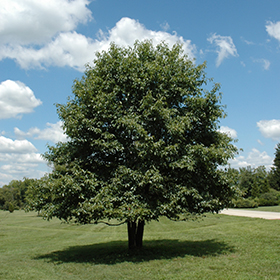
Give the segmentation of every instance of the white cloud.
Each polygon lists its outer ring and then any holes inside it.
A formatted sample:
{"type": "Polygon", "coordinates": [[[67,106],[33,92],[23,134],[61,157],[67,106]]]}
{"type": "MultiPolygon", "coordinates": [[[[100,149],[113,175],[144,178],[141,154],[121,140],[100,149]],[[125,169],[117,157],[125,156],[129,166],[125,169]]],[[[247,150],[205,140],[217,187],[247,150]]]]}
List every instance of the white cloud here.
{"type": "Polygon", "coordinates": [[[27,165],[23,166],[24,165],[17,165],[15,166],[7,164],[8,165],[2,165],[1,168],[2,171],[9,172],[11,174],[26,173],[27,169],[28,168],[38,166],[36,165],[29,165],[31,164],[27,165]]]}
{"type": "Polygon", "coordinates": [[[26,140],[14,140],[7,138],[3,136],[0,136],[0,153],[14,153],[18,154],[31,153],[37,151],[37,150],[34,145],[30,142],[26,140]]]}
{"type": "Polygon", "coordinates": [[[237,134],[236,130],[233,129],[226,126],[221,126],[219,130],[220,132],[225,133],[232,138],[237,138],[237,134]]]}
{"type": "Polygon", "coordinates": [[[63,142],[67,141],[67,136],[64,132],[62,126],[62,121],[60,121],[54,124],[50,123],[46,123],[47,127],[46,129],[41,130],[37,127],[29,129],[29,131],[28,132],[24,132],[17,128],[18,127],[14,128],[14,132],[16,136],[20,139],[22,139],[26,137],[34,137],[35,139],[48,140],[49,140],[55,143],[59,142],[63,142]]]}
{"type": "Polygon", "coordinates": [[[67,137],[63,130],[61,121],[58,122],[54,124],[48,123],[47,124],[47,128],[46,128],[43,130],[36,132],[37,136],[34,138],[37,139],[50,140],[56,143],[60,141],[63,142],[67,141],[67,137]]]}
{"type": "Polygon", "coordinates": [[[270,21],[268,21],[266,26],[266,30],[270,36],[278,40],[279,42],[280,40],[280,21],[279,21],[275,23],[274,23],[270,21]]]}
{"type": "Polygon", "coordinates": [[[12,180],[21,180],[25,177],[28,178],[41,178],[48,171],[45,163],[41,164],[42,162],[33,163],[29,163],[21,162],[13,161],[15,162],[10,162],[1,166],[0,167],[0,187],[4,185],[9,183],[12,180]]]}
{"type": "MultiPolygon", "coordinates": [[[[16,60],[19,65],[24,69],[35,68],[42,68],[47,67],[52,65],[61,67],[68,66],[72,67],[80,71],[84,71],[84,65],[94,59],[94,55],[97,50],[97,47],[93,40],[75,32],[60,33],[54,40],[39,49],[34,48],[30,47],[23,47],[19,45],[15,47],[11,47],[7,48],[3,51],[2,57],[4,57],[16,60]]],[[[0,53],[0,59],[1,57],[1,51],[0,53]]]]}
{"type": "Polygon", "coordinates": [[[152,39],[154,44],[156,45],[164,41],[170,45],[172,45],[178,42],[182,43],[185,53],[187,53],[191,59],[194,58],[194,54],[193,54],[196,50],[194,45],[192,45],[190,40],[184,40],[183,37],[179,36],[175,33],[171,34],[166,32],[160,31],[154,31],[146,29],[144,25],[133,19],[127,18],[126,17],[117,22],[116,26],[109,31],[109,36],[103,38],[103,41],[99,42],[103,45],[100,49],[107,49],[110,43],[114,42],[119,45],[124,46],[129,45],[133,45],[136,40],[143,41],[141,40],[152,39]]]}
{"type": "Polygon", "coordinates": [[[14,179],[12,175],[5,173],[1,173],[1,170],[0,173],[0,187],[4,186],[4,185],[9,183],[10,181],[14,179]]]}
{"type": "Polygon", "coordinates": [[[273,163],[273,158],[268,155],[266,151],[261,152],[258,150],[254,148],[248,153],[247,157],[242,156],[238,156],[234,158],[236,159],[230,160],[230,163],[231,167],[236,168],[251,166],[255,168],[259,166],[264,165],[267,169],[271,168],[271,167],[273,163]]]}
{"type": "Polygon", "coordinates": [[[273,119],[271,120],[262,120],[256,123],[262,135],[266,138],[271,138],[271,139],[276,141],[280,141],[280,120],[273,119]]]}
{"type": "Polygon", "coordinates": [[[0,153],[0,159],[1,163],[7,162],[9,164],[7,165],[20,164],[27,164],[32,165],[36,164],[45,163],[44,159],[42,158],[41,154],[34,152],[28,152],[24,153],[0,153]]]}
{"type": "Polygon", "coordinates": [[[269,70],[270,64],[271,64],[269,60],[265,59],[254,59],[253,61],[257,63],[261,63],[263,67],[264,70],[269,70]]]}
{"type": "Polygon", "coordinates": [[[26,140],[14,140],[1,136],[0,137],[0,185],[8,184],[11,180],[15,179],[20,180],[24,177],[35,178],[39,178],[43,176],[47,171],[47,167],[46,163],[32,143],[26,140]]]}
{"type": "Polygon", "coordinates": [[[0,42],[3,44],[21,44],[25,45],[37,43],[44,43],[60,32],[66,32],[74,30],[80,22],[85,23],[91,19],[91,11],[86,7],[90,1],[86,0],[50,0],[46,1],[30,0],[1,0],[0,11],[0,42]]]}
{"type": "Polygon", "coordinates": [[[21,114],[28,113],[32,112],[35,107],[36,107],[43,103],[38,99],[36,99],[32,90],[24,84],[18,81],[6,80],[0,84],[0,119],[3,119],[15,117],[21,117],[21,114]]]}
{"type": "MultiPolygon", "coordinates": [[[[30,0],[2,0],[0,7],[0,60],[7,58],[13,59],[24,69],[54,65],[60,66],[81,67],[81,63],[74,63],[78,56],[84,65],[83,54],[87,48],[86,44],[88,39],[82,35],[78,35],[74,31],[79,23],[85,23],[92,19],[91,12],[86,6],[91,2],[88,0],[50,0],[46,1],[30,0]],[[85,44],[82,48],[80,43],[85,44]]],[[[88,50],[87,55],[91,51],[88,50]]]]}
{"type": "Polygon", "coordinates": [[[210,43],[215,45],[218,49],[217,50],[218,55],[216,63],[216,66],[219,67],[223,60],[231,55],[232,56],[238,56],[237,50],[235,46],[231,37],[229,36],[224,36],[213,34],[212,36],[207,39],[210,43]]]}
{"type": "Polygon", "coordinates": [[[121,46],[133,45],[136,40],[152,39],[154,44],[156,45],[163,41],[164,41],[170,45],[172,45],[178,42],[182,43],[185,53],[189,55],[190,59],[194,58],[195,47],[190,40],[185,40],[175,33],[171,34],[163,31],[154,31],[146,29],[144,25],[133,19],[127,18],[122,18],[115,26],[105,34],[103,31],[99,30],[98,39],[94,40],[83,35],[79,34],[74,31],[68,32],[62,32],[55,37],[50,41],[41,47],[24,46],[20,44],[9,46],[11,45],[0,48],[0,59],[7,58],[14,59],[21,67],[25,69],[37,67],[42,68],[52,65],[61,67],[68,66],[84,72],[84,65],[93,61],[97,51],[107,50],[109,48],[111,41],[121,46]]]}
{"type": "Polygon", "coordinates": [[[252,166],[269,165],[271,165],[273,160],[273,158],[268,155],[265,151],[261,152],[258,150],[254,148],[249,154],[247,158],[248,162],[250,162],[252,166]]]}

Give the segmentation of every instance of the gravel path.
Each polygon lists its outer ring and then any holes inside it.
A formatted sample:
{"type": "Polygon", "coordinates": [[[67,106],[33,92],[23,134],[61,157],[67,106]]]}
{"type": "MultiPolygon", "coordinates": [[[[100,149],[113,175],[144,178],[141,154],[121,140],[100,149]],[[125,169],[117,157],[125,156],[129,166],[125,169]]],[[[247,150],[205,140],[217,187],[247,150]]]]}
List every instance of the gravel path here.
{"type": "Polygon", "coordinates": [[[280,219],[280,212],[276,212],[258,211],[243,210],[237,209],[225,209],[220,212],[222,214],[235,216],[239,216],[256,218],[260,218],[272,220],[280,219]]]}

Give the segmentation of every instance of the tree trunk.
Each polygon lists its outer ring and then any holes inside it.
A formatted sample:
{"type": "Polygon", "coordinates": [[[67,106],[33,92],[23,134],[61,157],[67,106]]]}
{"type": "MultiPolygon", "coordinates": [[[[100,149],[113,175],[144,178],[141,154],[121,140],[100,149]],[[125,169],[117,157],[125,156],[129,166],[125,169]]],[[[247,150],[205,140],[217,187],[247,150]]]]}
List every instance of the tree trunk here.
{"type": "Polygon", "coordinates": [[[132,222],[128,221],[127,223],[128,235],[128,245],[130,250],[137,249],[141,248],[142,246],[143,241],[144,223],[145,225],[144,221],[132,222]]]}

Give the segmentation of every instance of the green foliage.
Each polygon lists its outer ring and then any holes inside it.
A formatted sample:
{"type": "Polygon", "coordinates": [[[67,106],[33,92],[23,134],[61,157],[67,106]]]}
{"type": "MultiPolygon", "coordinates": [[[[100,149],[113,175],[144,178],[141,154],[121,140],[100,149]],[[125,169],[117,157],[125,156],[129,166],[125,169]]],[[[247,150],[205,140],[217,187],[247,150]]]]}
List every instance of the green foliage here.
{"type": "Polygon", "coordinates": [[[235,146],[231,144],[232,139],[219,131],[219,120],[225,116],[221,103],[218,84],[211,84],[211,80],[205,77],[205,64],[196,66],[183,53],[182,46],[178,44],[169,49],[163,42],[154,48],[150,41],[141,43],[137,41],[133,47],[121,48],[113,44],[107,52],[98,53],[93,66],[88,65],[83,78],[74,82],[73,95],[65,105],[57,104],[59,117],[63,122],[68,141],[50,147],[45,157],[53,167],[53,172],[32,186],[28,199],[30,208],[41,212],[45,218],[57,217],[67,221],[72,220],[81,223],[97,222],[103,219],[117,219],[124,222],[146,221],[157,220],[161,215],[174,220],[185,219],[192,215],[218,211],[228,206],[235,191],[229,184],[225,172],[220,169],[236,152],[235,146]]]}
{"type": "Polygon", "coordinates": [[[239,170],[229,167],[226,171],[226,176],[227,174],[229,184],[234,187],[237,186],[238,186],[239,182],[239,177],[240,173],[239,170]]]}
{"type": "Polygon", "coordinates": [[[14,212],[15,208],[14,210],[14,206],[10,201],[8,208],[8,209],[10,213],[14,212]]]}
{"type": "Polygon", "coordinates": [[[271,206],[280,204],[279,195],[276,190],[270,188],[271,173],[267,172],[264,166],[260,166],[256,168],[252,168],[250,165],[246,168],[240,168],[239,170],[235,169],[229,168],[227,172],[227,176],[229,177],[229,181],[233,187],[236,187],[239,191],[239,198],[235,198],[233,201],[234,207],[241,208],[252,208],[260,206],[271,206]]]}
{"type": "Polygon", "coordinates": [[[274,161],[273,166],[270,173],[270,184],[271,188],[273,188],[279,191],[280,191],[280,143],[278,143],[276,148],[274,161]]]}
{"type": "Polygon", "coordinates": [[[259,206],[272,206],[279,205],[280,203],[280,192],[273,189],[271,189],[270,192],[265,193],[260,195],[258,202],[259,206]]]}
{"type": "Polygon", "coordinates": [[[252,192],[252,197],[259,197],[260,195],[269,191],[269,184],[268,177],[268,173],[265,167],[264,166],[260,166],[256,168],[255,167],[254,174],[254,185],[253,183],[251,194],[252,192]]]}
{"type": "Polygon", "coordinates": [[[259,197],[263,193],[269,192],[270,187],[269,186],[269,174],[264,166],[260,166],[256,168],[252,168],[250,165],[246,168],[240,168],[239,170],[231,168],[227,169],[227,175],[232,186],[238,187],[240,197],[247,198],[255,198],[259,197]]]}
{"type": "Polygon", "coordinates": [[[234,199],[233,201],[234,207],[237,208],[255,208],[259,206],[258,199],[254,198],[256,199],[250,198],[246,198],[240,197],[242,198],[234,199]]]}
{"type": "Polygon", "coordinates": [[[23,181],[17,180],[12,180],[8,185],[4,185],[0,190],[0,209],[5,210],[9,210],[9,206],[11,203],[14,207],[14,209],[20,209],[24,207],[25,205],[25,197],[28,186],[32,184],[32,183],[37,180],[34,179],[24,178],[23,181]]]}

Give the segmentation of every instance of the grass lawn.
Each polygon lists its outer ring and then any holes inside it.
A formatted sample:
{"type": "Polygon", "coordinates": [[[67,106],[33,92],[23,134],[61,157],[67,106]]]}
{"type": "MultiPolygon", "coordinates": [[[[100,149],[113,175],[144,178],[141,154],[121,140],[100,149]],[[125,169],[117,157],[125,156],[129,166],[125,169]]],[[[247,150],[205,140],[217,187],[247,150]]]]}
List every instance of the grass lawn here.
{"type": "Polygon", "coordinates": [[[276,206],[266,206],[255,208],[248,208],[248,210],[259,211],[263,211],[276,212],[280,212],[280,205],[276,206]]]}
{"type": "Polygon", "coordinates": [[[103,224],[81,226],[70,224],[65,224],[55,219],[49,222],[43,220],[34,213],[26,213],[22,211],[16,211],[12,213],[0,211],[0,279],[53,279],[146,279],[208,279],[224,279],[280,279],[280,221],[247,218],[222,215],[208,215],[202,220],[183,222],[172,222],[166,219],[162,219],[158,222],[151,222],[145,226],[144,241],[144,246],[142,251],[131,253],[127,251],[127,239],[126,226],[110,227],[103,224]]]}

